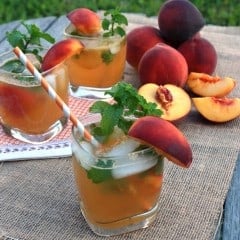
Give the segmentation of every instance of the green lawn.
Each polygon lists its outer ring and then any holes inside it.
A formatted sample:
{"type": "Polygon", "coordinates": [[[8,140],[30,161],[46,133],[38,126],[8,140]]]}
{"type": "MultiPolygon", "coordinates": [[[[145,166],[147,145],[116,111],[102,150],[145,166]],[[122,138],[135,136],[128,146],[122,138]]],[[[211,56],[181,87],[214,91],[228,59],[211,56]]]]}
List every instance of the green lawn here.
{"type": "MultiPolygon", "coordinates": [[[[57,16],[63,15],[72,10],[79,7],[87,7],[93,10],[102,10],[114,8],[120,5],[122,12],[127,12],[144,13],[149,16],[157,15],[161,4],[165,1],[161,0],[121,0],[119,1],[105,0],[44,0],[0,0],[0,23],[8,22],[13,20],[35,18],[54,15],[57,16]]],[[[202,13],[205,19],[207,24],[225,25],[240,26],[240,0],[217,0],[213,1],[205,0],[191,0],[199,9],[202,13]]]]}

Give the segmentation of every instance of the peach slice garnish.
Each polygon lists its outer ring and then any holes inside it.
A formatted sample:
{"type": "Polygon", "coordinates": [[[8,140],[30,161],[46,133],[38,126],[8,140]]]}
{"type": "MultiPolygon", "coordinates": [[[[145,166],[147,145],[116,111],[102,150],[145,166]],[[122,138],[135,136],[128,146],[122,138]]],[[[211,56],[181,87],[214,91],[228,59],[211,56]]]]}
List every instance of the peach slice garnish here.
{"type": "Polygon", "coordinates": [[[43,58],[42,65],[41,67],[42,71],[45,71],[59,64],[75,54],[78,54],[83,50],[84,46],[81,42],[75,39],[67,39],[60,41],[53,45],[47,52],[43,58]]]}
{"type": "Polygon", "coordinates": [[[176,121],[181,119],[189,113],[191,108],[191,100],[188,94],[180,87],[176,86],[172,84],[166,84],[162,86],[152,83],[148,83],[143,85],[138,89],[138,93],[144,97],[148,102],[153,102],[157,104],[158,106],[163,112],[162,118],[169,121],[176,121]]]}
{"type": "Polygon", "coordinates": [[[187,85],[192,92],[200,96],[207,97],[223,97],[230,93],[235,86],[236,82],[233,78],[227,77],[222,78],[217,76],[212,76],[207,74],[201,73],[191,72],[189,75],[187,82],[187,85]]]}
{"type": "Polygon", "coordinates": [[[74,26],[76,29],[78,33],[89,36],[98,34],[100,32],[101,28],[101,20],[99,16],[94,12],[87,8],[78,8],[74,10],[67,14],[67,17],[74,26]]]}
{"type": "Polygon", "coordinates": [[[217,123],[226,122],[232,120],[240,116],[240,98],[229,98],[223,97],[225,98],[207,97],[199,97],[197,98],[192,98],[194,104],[196,108],[202,116],[209,120],[213,122],[219,122],[217,123]]]}
{"type": "Polygon", "coordinates": [[[147,116],[139,118],[135,121],[128,131],[128,135],[146,145],[153,147],[157,153],[164,156],[169,160],[178,165],[186,168],[189,167],[192,162],[192,151],[190,145],[185,137],[181,131],[170,122],[161,118],[152,116],[147,116]]]}

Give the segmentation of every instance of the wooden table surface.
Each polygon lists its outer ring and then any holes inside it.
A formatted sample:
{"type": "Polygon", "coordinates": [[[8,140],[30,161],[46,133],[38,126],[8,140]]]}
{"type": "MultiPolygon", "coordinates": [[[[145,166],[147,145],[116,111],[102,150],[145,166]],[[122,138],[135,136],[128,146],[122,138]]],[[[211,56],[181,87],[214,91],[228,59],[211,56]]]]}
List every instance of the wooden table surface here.
{"type": "MultiPolygon", "coordinates": [[[[232,180],[231,186],[226,199],[222,219],[222,224],[219,228],[218,234],[216,235],[216,239],[224,239],[228,240],[235,239],[240,239],[240,174],[240,156],[237,161],[237,162],[232,180]]],[[[33,23],[37,25],[42,29],[50,33],[58,40],[62,39],[63,26],[66,26],[68,21],[64,15],[58,18],[53,16],[43,18],[28,20],[27,23],[33,23]]],[[[218,33],[223,33],[225,37],[230,39],[240,35],[240,28],[230,27],[210,26],[206,26],[208,35],[212,38],[214,38],[216,32],[216,38],[218,33]]],[[[5,36],[5,31],[10,31],[15,28],[23,29],[20,25],[20,20],[0,25],[0,54],[6,50],[10,50],[11,48],[7,42],[5,36]]],[[[145,24],[146,18],[149,25],[156,25],[156,18],[147,18],[143,15],[142,17],[138,17],[134,14],[126,14],[130,20],[130,28],[141,25],[145,24]]],[[[1,237],[1,217],[0,219],[0,239],[5,239],[1,237]]],[[[234,51],[234,46],[227,46],[225,48],[232,47],[232,51],[234,51]]],[[[235,60],[240,61],[239,57],[235,60]]],[[[240,76],[238,76],[238,77],[240,82],[240,76]]],[[[1,185],[1,178],[0,183],[1,185]]],[[[217,40],[216,43],[217,46],[217,40]]]]}

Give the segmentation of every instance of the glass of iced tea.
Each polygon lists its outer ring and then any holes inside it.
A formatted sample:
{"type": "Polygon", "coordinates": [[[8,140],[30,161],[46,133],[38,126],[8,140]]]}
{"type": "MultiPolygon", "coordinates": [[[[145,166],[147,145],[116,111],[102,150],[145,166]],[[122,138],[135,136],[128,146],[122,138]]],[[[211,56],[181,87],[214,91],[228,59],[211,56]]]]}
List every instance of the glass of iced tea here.
{"type": "MultiPolygon", "coordinates": [[[[138,142],[126,136],[120,129],[116,128],[113,133],[106,142],[101,143],[100,149],[94,149],[91,144],[85,141],[79,133],[78,129],[73,126],[72,134],[73,167],[77,189],[78,189],[80,205],[82,213],[86,221],[94,233],[104,236],[108,236],[120,234],[147,227],[155,220],[158,209],[158,201],[161,190],[163,178],[163,158],[156,153],[153,149],[142,145],[138,142]]],[[[90,115],[81,120],[89,131],[98,124],[98,118],[92,115],[90,115]]]]}
{"type": "Polygon", "coordinates": [[[97,36],[82,36],[74,34],[74,27],[71,23],[64,31],[64,36],[67,38],[75,38],[82,42],[85,47],[81,53],[73,56],[66,61],[67,68],[68,68],[70,84],[70,94],[75,97],[102,99],[109,98],[109,96],[105,95],[105,91],[123,79],[126,55],[126,36],[115,35],[113,36],[105,37],[101,34],[97,36]]]}
{"type": "MultiPolygon", "coordinates": [[[[63,129],[67,122],[67,118],[63,114],[63,113],[54,101],[48,95],[37,80],[27,71],[20,73],[15,73],[7,71],[7,62],[16,60],[16,56],[11,52],[8,52],[0,56],[0,122],[5,132],[11,136],[22,141],[32,143],[34,144],[41,143],[48,141],[54,137],[63,129]]],[[[42,74],[57,93],[67,104],[68,101],[68,95],[69,81],[66,68],[66,66],[62,63],[50,69],[42,74]]]]}

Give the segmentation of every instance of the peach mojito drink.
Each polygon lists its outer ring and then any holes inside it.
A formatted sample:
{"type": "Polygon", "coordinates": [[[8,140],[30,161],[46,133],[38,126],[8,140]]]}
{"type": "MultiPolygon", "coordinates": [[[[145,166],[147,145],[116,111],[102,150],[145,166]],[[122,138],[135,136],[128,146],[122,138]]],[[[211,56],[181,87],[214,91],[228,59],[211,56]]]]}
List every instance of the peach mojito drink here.
{"type": "Polygon", "coordinates": [[[158,199],[161,190],[163,177],[163,161],[162,157],[155,153],[153,149],[144,147],[138,142],[129,138],[118,129],[112,134],[108,141],[102,144],[101,148],[93,152],[91,145],[80,137],[76,129],[73,129],[73,140],[72,144],[73,154],[73,167],[75,176],[76,184],[79,194],[81,210],[86,220],[91,228],[96,234],[103,235],[113,235],[131,231],[148,226],[155,218],[158,205],[158,199]]]}
{"type": "MultiPolygon", "coordinates": [[[[67,119],[63,115],[63,113],[54,101],[50,98],[46,92],[36,80],[32,76],[28,75],[11,73],[3,70],[1,70],[0,75],[0,121],[5,131],[11,135],[13,130],[14,133],[19,132],[18,136],[22,135],[21,140],[37,142],[47,140],[49,134],[52,135],[51,131],[57,124],[60,128],[66,123],[67,119]],[[27,137],[28,135],[32,135],[32,137],[27,137]],[[34,137],[35,134],[36,140],[34,137]]],[[[62,64],[60,64],[42,74],[50,84],[64,101],[68,103],[68,91],[69,81],[66,72],[66,67],[62,64]]]]}
{"type": "Polygon", "coordinates": [[[85,47],[80,55],[76,55],[71,58],[67,62],[70,78],[70,86],[71,94],[76,97],[99,98],[109,98],[104,93],[107,88],[110,88],[122,79],[125,65],[126,55],[126,36],[125,27],[128,23],[127,18],[116,9],[105,11],[102,17],[92,10],[85,8],[77,8],[67,14],[67,17],[71,23],[64,29],[64,34],[66,38],[72,38],[77,39],[83,43],[85,47]]]}
{"type": "Polygon", "coordinates": [[[126,53],[126,37],[117,36],[107,37],[97,36],[99,37],[95,37],[73,36],[70,37],[74,37],[80,40],[85,46],[83,50],[79,55],[75,55],[68,59],[67,64],[70,78],[70,82],[73,87],[84,86],[84,87],[103,88],[108,88],[112,86],[122,79],[125,65],[126,53]]]}

